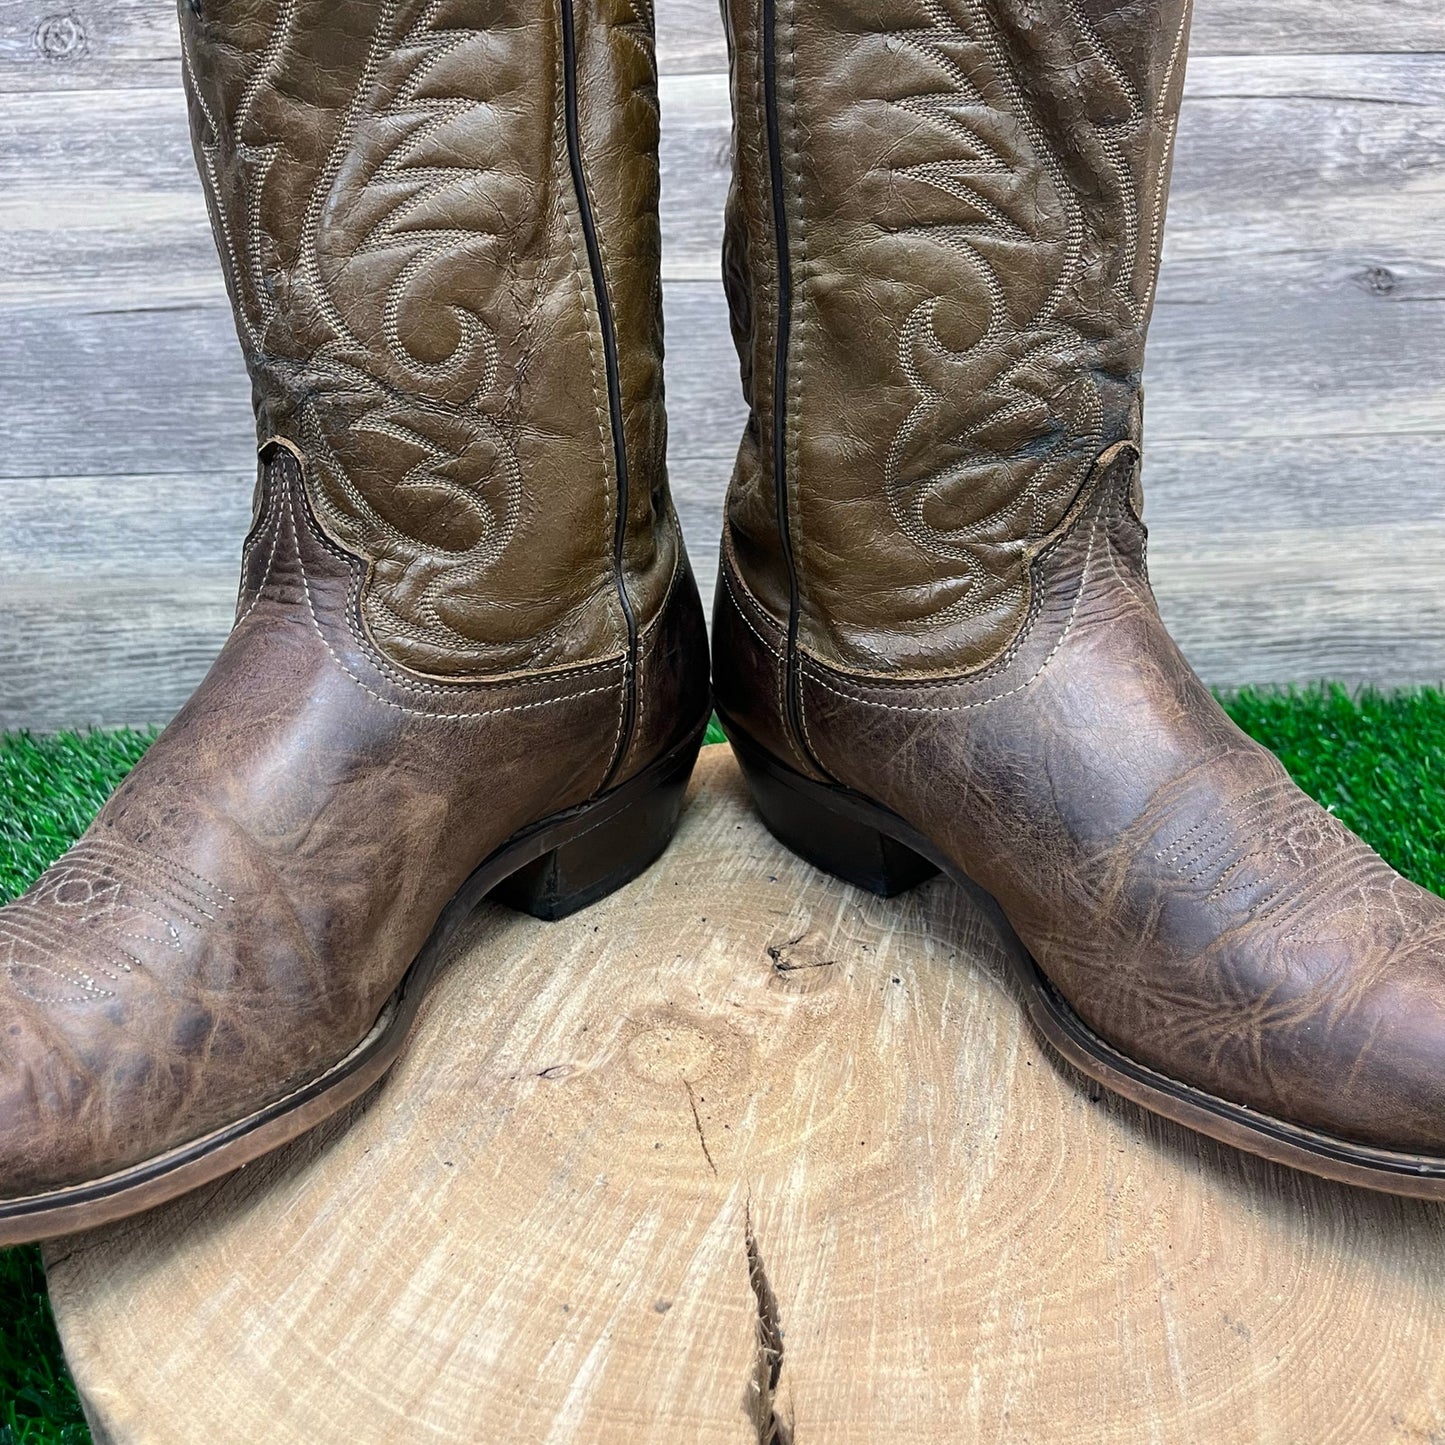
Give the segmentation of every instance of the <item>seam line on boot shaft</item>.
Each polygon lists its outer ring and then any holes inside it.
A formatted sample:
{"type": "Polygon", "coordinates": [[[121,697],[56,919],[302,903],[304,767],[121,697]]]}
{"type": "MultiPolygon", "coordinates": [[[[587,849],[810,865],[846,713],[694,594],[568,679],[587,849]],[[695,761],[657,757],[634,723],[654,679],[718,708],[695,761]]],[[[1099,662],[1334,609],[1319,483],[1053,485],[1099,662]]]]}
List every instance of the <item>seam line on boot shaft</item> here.
{"type": "MultiPolygon", "coordinates": [[[[839,362],[835,352],[849,338],[847,327],[859,321],[857,313],[868,308],[861,300],[850,312],[845,299],[858,289],[845,283],[858,272],[859,284],[875,284],[886,291],[884,302],[904,288],[904,281],[882,264],[872,271],[848,259],[852,253],[835,258],[828,239],[837,228],[858,220],[868,175],[917,180],[925,169],[916,153],[905,151],[896,161],[889,153],[875,163],[872,150],[861,151],[857,165],[874,167],[858,176],[856,203],[830,157],[836,144],[852,132],[847,127],[863,127],[871,135],[864,121],[848,121],[849,107],[871,97],[886,111],[891,106],[914,116],[908,132],[924,159],[936,155],[950,164],[962,164],[956,157],[958,125],[945,126],[938,114],[944,94],[984,85],[989,66],[1039,80],[1043,61],[1058,53],[1065,40],[1051,40],[1044,59],[1035,51],[1033,34],[1018,17],[1025,8],[1006,0],[992,0],[986,5],[929,3],[926,8],[935,20],[933,31],[946,29],[979,52],[967,71],[944,56],[937,35],[904,25],[903,6],[887,6],[866,23],[855,6],[824,2],[789,13],[789,0],[759,0],[753,15],[763,15],[754,41],[753,64],[759,68],[771,49],[774,69],[766,77],[764,95],[773,112],[769,137],[775,196],[771,220],[780,233],[780,271],[788,257],[782,250],[790,236],[796,249],[779,327],[790,327],[789,370],[776,372],[781,393],[785,376],[791,388],[787,400],[776,394],[768,409],[778,412],[781,437],[774,437],[774,486],[781,472],[787,500],[792,502],[791,536],[785,536],[780,525],[767,530],[779,541],[779,553],[771,553],[759,526],[747,557],[756,558],[762,545],[761,566],[770,573],[757,593],[769,597],[769,607],[781,620],[788,602],[789,635],[797,640],[789,654],[829,656],[843,669],[881,681],[910,679],[942,681],[954,675],[969,675],[1004,651],[1027,610],[1026,598],[1017,598],[1019,614],[1006,629],[1002,612],[1009,573],[1027,573],[1028,554],[1046,547],[1104,451],[1124,438],[1138,438],[1135,418],[1122,416],[1123,402],[1117,399],[1097,425],[1079,432],[1080,445],[1054,446],[1074,474],[1067,479],[1073,485],[1050,492],[1050,507],[1058,510],[1025,532],[1010,532],[1026,545],[1006,569],[991,553],[977,566],[999,574],[998,598],[992,592],[972,593],[994,610],[982,612],[975,626],[961,596],[961,582],[974,564],[955,568],[943,555],[927,563],[908,562],[906,540],[913,537],[906,527],[898,533],[885,516],[880,521],[880,547],[870,544],[867,520],[880,510],[884,500],[878,494],[884,478],[879,473],[857,471],[856,464],[864,460],[869,410],[855,423],[842,419],[833,381],[846,399],[849,384],[861,383],[880,368],[860,362],[860,372],[830,377],[828,371],[839,362]],[[888,66],[882,67],[889,79],[869,80],[858,62],[870,58],[865,43],[891,46],[887,56],[909,55],[922,77],[925,64],[944,71],[936,99],[931,88],[924,97],[934,108],[914,115],[911,89],[901,102],[896,98],[901,81],[888,66]],[[821,46],[834,31],[863,89],[839,89],[843,82],[829,79],[821,46]],[[846,563],[850,553],[864,569],[857,585],[865,598],[856,617],[847,605],[835,610],[838,598],[846,601],[850,569],[846,563]],[[867,619],[877,615],[887,595],[901,599],[880,632],[870,639],[867,619]],[[801,127],[804,144],[801,156],[794,150],[778,157],[783,143],[791,144],[790,114],[801,127]],[[787,176],[787,185],[802,187],[796,196],[790,188],[785,205],[807,209],[783,215],[783,201],[777,194],[779,171],[787,176]],[[789,95],[789,49],[796,31],[798,90],[789,95]],[[846,511],[865,524],[865,531],[848,533],[846,511]],[[797,407],[808,405],[812,423],[800,429],[797,407]],[[919,570],[931,575],[931,595],[924,600],[919,570]],[[903,566],[896,577],[887,562],[895,550],[903,566]],[[830,478],[830,458],[843,473],[836,488],[830,478]],[[793,589],[784,589],[784,570],[797,580],[793,589]],[[789,477],[778,460],[787,461],[796,475],[789,477]],[[817,188],[836,183],[842,194],[817,188]],[[808,391],[800,399],[806,370],[808,391]],[[853,503],[846,509],[839,498],[853,503]],[[832,261],[839,259],[837,276],[832,261]]],[[[1089,33],[1088,55],[1080,57],[1056,85],[1046,85],[1044,100],[1058,94],[1062,103],[1085,107],[1079,114],[1067,109],[1055,117],[1035,92],[1026,90],[1013,99],[974,93],[975,106],[997,118],[1000,128],[1016,127],[991,143],[1023,175],[1030,165],[1049,170],[1065,215],[1079,245],[1086,241],[1099,251],[1097,275],[1090,271],[1086,279],[1098,282],[1097,290],[1129,312],[1108,332],[1108,346],[1117,351],[1136,343],[1142,349],[1142,335],[1155,271],[1157,234],[1160,226],[1176,117],[1177,87],[1187,42],[1188,0],[1152,0],[1147,8],[1151,21],[1157,16],[1158,35],[1152,26],[1121,30],[1116,16],[1112,32],[1095,33],[1091,20],[1073,14],[1072,0],[1044,6],[1067,14],[1089,33]],[[1123,223],[1116,211],[1102,211],[1105,203],[1096,196],[1088,215],[1073,217],[1075,193],[1094,196],[1086,183],[1100,167],[1131,194],[1136,184],[1143,193],[1154,224],[1142,236],[1123,223]],[[1066,138],[1081,130],[1087,140],[1127,119],[1133,125],[1125,155],[1087,153],[1078,163],[1085,168],[1081,177],[1064,168],[1052,154],[1066,138]],[[1138,93],[1127,116],[1114,117],[1104,102],[1114,103],[1108,82],[1087,66],[1096,62],[1110,66],[1110,75],[1123,74],[1115,49],[1140,73],[1138,93]]],[[[882,212],[863,216],[862,221],[880,227],[880,234],[893,235],[896,229],[917,230],[930,237],[951,216],[958,228],[972,215],[961,200],[921,217],[914,214],[921,202],[909,193],[899,199],[898,227],[885,225],[882,212]]],[[[969,401],[971,389],[954,375],[954,385],[963,391],[950,404],[954,410],[919,429],[920,441],[942,453],[960,414],[983,415],[989,400],[969,401]]],[[[1131,358],[1100,352],[1099,365],[1082,365],[1087,358],[1076,358],[1078,372],[1111,387],[1110,395],[1137,394],[1139,368],[1122,364],[1131,358]]],[[[919,275],[907,273],[906,282],[933,297],[933,304],[962,303],[942,259],[919,275]]],[[[992,492],[970,502],[971,484],[963,471],[949,483],[966,516],[973,507],[990,510],[992,492]]],[[[1003,486],[1002,469],[1008,464],[1027,469],[1033,454],[1027,449],[1003,453],[988,475],[994,492],[1003,486]]],[[[945,537],[959,515],[932,519],[945,537]]],[[[951,356],[947,344],[959,345],[947,335],[934,346],[940,357],[951,356]]],[[[893,419],[886,386],[883,400],[875,402],[890,423],[893,419]]],[[[766,204],[762,186],[754,186],[752,203],[760,209],[766,204]]],[[[935,190],[949,190],[932,172],[926,179],[935,190]]],[[[735,514],[743,520],[744,535],[755,525],[747,512],[735,514]]],[[[952,475],[946,466],[930,473],[935,481],[952,475]]],[[[876,407],[873,393],[858,394],[868,408],[876,407]]],[[[871,55],[872,73],[876,74],[885,56],[871,55]]],[[[1093,305],[1093,292],[1085,290],[1078,305],[1093,305]]],[[[1036,237],[1040,249],[1052,239],[1052,231],[1036,237]]],[[[1056,360],[1065,371],[1069,358],[1063,351],[1056,360]]],[[[753,271],[758,272],[765,263],[761,249],[753,271]]],[[[1028,332],[1022,323],[1014,326],[1021,336],[1028,332]]],[[[1118,206],[1130,200],[1128,195],[1118,197],[1118,206]]],[[[907,426],[915,426],[917,406],[907,426]]],[[[1041,326],[1052,313],[1043,311],[1041,326]]],[[[886,428],[879,445],[891,434],[886,428]]],[[[774,350],[773,362],[783,358],[774,350]]]]}
{"type": "MultiPolygon", "coordinates": [[[[859,673],[837,667],[799,643],[796,647],[800,684],[809,681],[845,700],[894,712],[917,713],[962,712],[984,707],[1026,690],[1043,675],[1072,634],[1101,550],[1100,531],[1127,521],[1140,532],[1140,555],[1143,551],[1143,525],[1129,501],[1130,486],[1138,473],[1140,454],[1137,444],[1126,440],[1107,449],[1098,460],[1054,538],[1030,564],[1037,571],[1051,553],[1067,545],[1082,528],[1088,528],[1078,574],[1070,589],[1068,613],[1058,620],[1061,630],[1028,677],[1000,691],[962,701],[930,706],[888,702],[870,692],[912,697],[955,693],[958,688],[977,689],[1005,675],[1033,640],[1045,610],[1047,584],[1036,574],[1029,612],[1008,649],[975,671],[935,677],[890,677],[859,673]],[[1122,476],[1115,468],[1127,461],[1130,470],[1122,476]]],[[[760,645],[780,663],[786,659],[786,630],[751,590],[725,537],[719,581],[741,621],[760,645]],[[776,635],[771,642],[763,630],[776,635]]]]}
{"type": "Polygon", "coordinates": [[[776,55],[777,0],[761,0],[760,21],[764,102],[777,281],[777,314],[775,323],[772,398],[772,452],[773,486],[780,548],[785,560],[788,582],[788,615],[786,621],[786,647],[783,659],[784,724],[790,743],[805,761],[818,768],[802,719],[797,646],[800,621],[800,580],[793,544],[789,502],[788,433],[788,366],[791,337],[792,276],[790,242],[782,154],[776,55]]]}
{"type": "Polygon", "coordinates": [[[627,751],[636,722],[637,655],[639,636],[638,622],[625,581],[625,548],[629,510],[629,472],[621,394],[620,365],[615,320],[583,161],[579,109],[574,0],[559,0],[562,20],[565,125],[569,164],[584,237],[603,347],[609,418],[615,470],[616,504],[613,544],[614,581],[626,628],[627,648],[624,663],[622,713],[615,751],[601,785],[604,790],[613,779],[627,751]]]}
{"type": "MultiPolygon", "coordinates": [[[[307,621],[343,673],[369,696],[397,710],[419,718],[464,721],[500,713],[521,711],[614,691],[615,684],[589,685],[602,674],[622,675],[627,659],[619,653],[605,659],[525,673],[512,673],[485,679],[428,681],[401,668],[376,648],[358,622],[362,561],[328,535],[311,506],[304,478],[304,467],[291,446],[285,444],[277,450],[285,455],[272,463],[276,473],[266,488],[268,495],[259,526],[248,539],[248,556],[265,544],[267,559],[250,601],[233,626],[239,627],[264,600],[284,531],[291,529],[293,561],[299,571],[307,621]],[[305,534],[351,570],[347,588],[346,631],[351,643],[359,647],[368,668],[376,670],[375,684],[439,703],[486,700],[491,693],[509,693],[514,689],[556,687],[572,682],[587,685],[584,691],[566,691],[549,698],[468,712],[435,712],[382,696],[338,656],[312,601],[309,574],[299,552],[303,518],[305,534]],[[295,475],[287,477],[286,467],[295,467],[295,475]]],[[[679,562],[672,573],[655,614],[639,630],[638,657],[652,644],[668,615],[686,568],[679,562]]]]}

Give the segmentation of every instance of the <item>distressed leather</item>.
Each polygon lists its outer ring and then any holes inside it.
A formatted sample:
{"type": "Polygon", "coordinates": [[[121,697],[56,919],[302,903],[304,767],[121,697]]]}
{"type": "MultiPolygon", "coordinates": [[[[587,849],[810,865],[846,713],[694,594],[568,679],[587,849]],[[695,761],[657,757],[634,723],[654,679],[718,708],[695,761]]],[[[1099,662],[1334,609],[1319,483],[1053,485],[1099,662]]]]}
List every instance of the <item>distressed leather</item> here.
{"type": "MultiPolygon", "coordinates": [[[[1445,1155],[1445,903],[1400,876],[1291,782],[1279,762],[1233,726],[1164,631],[1148,582],[1139,480],[1137,383],[1178,94],[1186,7],[1177,0],[926,0],[900,6],[779,2],[780,85],[802,121],[791,171],[790,244],[802,273],[787,360],[788,496],[801,625],[790,648],[784,550],[754,504],[761,463],[746,440],[729,512],[714,632],[717,701],[734,726],[795,771],[842,784],[894,812],[994,897],[1054,988],[1101,1040],[1173,1081],[1334,1138],[1410,1154],[1445,1155]],[[846,156],[858,166],[855,187],[814,182],[846,156]],[[832,43],[840,58],[830,82],[809,61],[832,43]]],[[[745,373],[771,371],[755,324],[742,326],[745,373]]],[[[747,91],[759,56],[739,45],[734,91],[747,91]]],[[[755,8],[737,3],[733,34],[755,33],[755,8]]],[[[776,263],[755,248],[754,271],[776,263]]]]}
{"type": "Polygon", "coordinates": [[[70,852],[0,917],[0,1201],[103,1178],[279,1101],[347,1055],[371,1029],[463,881],[518,832],[632,778],[702,727],[709,704],[704,624],[663,472],[654,79],[649,18],[604,0],[576,15],[581,145],[616,327],[626,434],[617,448],[606,402],[598,304],[580,234],[562,117],[563,61],[552,4],[183,0],[182,20],[197,147],[256,393],[262,462],[234,630],[203,683],[70,852]],[[627,524],[618,535],[619,450],[633,478],[627,524]],[[618,591],[618,542],[636,636],[630,643],[618,591]]]}

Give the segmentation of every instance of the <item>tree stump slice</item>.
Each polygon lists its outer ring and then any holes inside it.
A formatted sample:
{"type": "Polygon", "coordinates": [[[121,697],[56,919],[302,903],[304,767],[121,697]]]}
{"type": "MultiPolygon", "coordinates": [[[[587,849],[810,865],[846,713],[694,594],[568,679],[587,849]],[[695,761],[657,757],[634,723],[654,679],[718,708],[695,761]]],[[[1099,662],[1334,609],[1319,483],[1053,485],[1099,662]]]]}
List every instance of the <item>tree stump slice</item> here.
{"type": "Polygon", "coordinates": [[[1005,962],[1012,942],[972,898],[942,878],[887,902],[829,880],[777,846],[753,815],[728,750],[705,751],[678,842],[646,877],[597,907],[552,926],[493,907],[477,915],[391,1078],[330,1127],[206,1191],[146,1216],[49,1247],[49,1281],[67,1354],[99,1442],[578,1442],[582,1445],[935,1442],[1430,1442],[1445,1439],[1445,1209],[1315,1181],[1202,1140],[1110,1097],[1053,1060],[1027,1028],[1005,962]]]}

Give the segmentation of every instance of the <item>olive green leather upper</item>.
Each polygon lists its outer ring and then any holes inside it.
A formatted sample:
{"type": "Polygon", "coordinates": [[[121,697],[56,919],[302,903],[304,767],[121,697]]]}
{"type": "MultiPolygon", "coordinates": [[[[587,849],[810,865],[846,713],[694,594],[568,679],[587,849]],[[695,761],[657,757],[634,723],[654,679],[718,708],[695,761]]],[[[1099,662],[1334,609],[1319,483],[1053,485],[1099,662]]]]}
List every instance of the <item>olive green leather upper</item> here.
{"type": "Polygon", "coordinates": [[[261,442],[282,438],[300,453],[317,516],[332,538],[368,563],[361,610],[371,637],[389,658],[415,671],[448,677],[495,676],[617,656],[628,649],[628,625],[613,572],[618,498],[626,490],[625,583],[638,627],[654,614],[677,562],[678,538],[666,496],[661,378],[656,77],[647,0],[603,0],[577,8],[575,41],[576,139],[595,216],[616,344],[624,445],[616,449],[609,407],[605,336],[568,149],[562,10],[527,0],[182,0],[181,19],[195,146],[254,388],[261,442]]]}
{"type": "Polygon", "coordinates": [[[1138,432],[1137,399],[1187,43],[1187,0],[1006,4],[962,0],[777,0],[771,57],[756,4],[733,4],[737,171],[726,246],[735,317],[754,409],[729,501],[729,538],[747,584],[779,615],[789,608],[771,484],[780,425],[797,582],[798,645],[827,663],[884,676],[951,676],[984,666],[1007,649],[1030,607],[1029,562],[1063,518],[1102,449],[1138,432]],[[773,228],[773,184],[780,184],[790,276],[785,405],[775,413],[773,374],[779,261],[773,228]],[[778,137],[776,178],[765,154],[770,66],[778,137]]]}

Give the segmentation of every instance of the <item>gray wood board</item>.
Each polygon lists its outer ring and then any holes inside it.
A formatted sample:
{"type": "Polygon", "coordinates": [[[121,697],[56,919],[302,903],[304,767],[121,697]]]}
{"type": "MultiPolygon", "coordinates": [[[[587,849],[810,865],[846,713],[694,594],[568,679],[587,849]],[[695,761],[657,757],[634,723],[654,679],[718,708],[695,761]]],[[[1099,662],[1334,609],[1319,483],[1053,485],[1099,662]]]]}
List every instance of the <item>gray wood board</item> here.
{"type": "MultiPolygon", "coordinates": [[[[1155,574],[1163,606],[1191,657],[1211,681],[1230,683],[1328,675],[1393,683],[1445,677],[1445,610],[1438,583],[1445,552],[1445,499],[1437,464],[1445,418],[1445,56],[1288,54],[1198,59],[1190,76],[1161,294],[1149,361],[1149,483],[1155,574]]],[[[182,700],[225,632],[249,504],[252,436],[249,397],[185,136],[183,104],[172,74],[108,91],[15,83],[27,64],[8,41],[23,4],[0,0],[0,170],[0,395],[7,445],[0,454],[0,726],[160,720],[182,700]]],[[[728,128],[725,78],[697,72],[663,82],[665,243],[673,477],[700,576],[711,582],[721,495],[742,421],[736,369],[716,274],[728,128]]],[[[1349,7],[1376,27],[1374,43],[1334,6],[1310,20],[1314,51],[1337,29],[1378,50],[1445,43],[1445,19],[1398,4],[1349,7]]],[[[159,36],[174,22],[162,3],[99,7],[136,25],[108,53],[140,66],[146,24],[159,36]]],[[[1201,6],[1201,36],[1224,23],[1295,24],[1303,8],[1280,0],[1254,6],[1201,6]]]]}
{"type": "MultiPolygon", "coordinates": [[[[1187,263],[1246,264],[1257,254],[1345,258],[1362,278],[1391,267],[1422,268],[1435,280],[1445,246],[1445,55],[1223,57],[1200,60],[1192,69],[1180,134],[1164,282],[1166,298],[1187,263]]],[[[189,146],[181,91],[175,85],[150,90],[0,94],[0,306],[153,306],[220,293],[220,279],[189,146]]],[[[668,77],[662,87],[665,275],[674,280],[717,276],[729,130],[726,77],[711,74],[668,77]]]]}
{"type": "MultiPolygon", "coordinates": [[[[72,89],[100,90],[173,84],[179,70],[179,49],[173,4],[161,0],[0,0],[0,91],[72,89]]],[[[1196,0],[1191,50],[1195,56],[1243,54],[1391,53],[1445,50],[1445,9],[1435,0],[1196,0]]],[[[666,74],[725,69],[725,39],[717,5],[711,0],[662,0],[657,9],[660,66],[666,74]]]]}
{"type": "MultiPolygon", "coordinates": [[[[1445,591],[1439,584],[1445,553],[1445,487],[1435,486],[1409,520],[1381,521],[1382,484],[1435,467],[1440,445],[1432,436],[1314,440],[1172,441],[1151,445],[1147,469],[1152,571],[1166,618],[1196,667],[1218,684],[1334,676],[1350,682],[1437,683],[1445,674],[1445,591]]],[[[240,541],[249,520],[250,475],[242,474],[85,478],[12,478],[0,484],[0,612],[8,621],[0,636],[0,728],[161,721],[183,701],[223,639],[233,608],[240,541]]],[[[731,465],[727,453],[685,456],[673,451],[674,487],[699,579],[709,592],[715,575],[720,493],[731,465]]]]}

